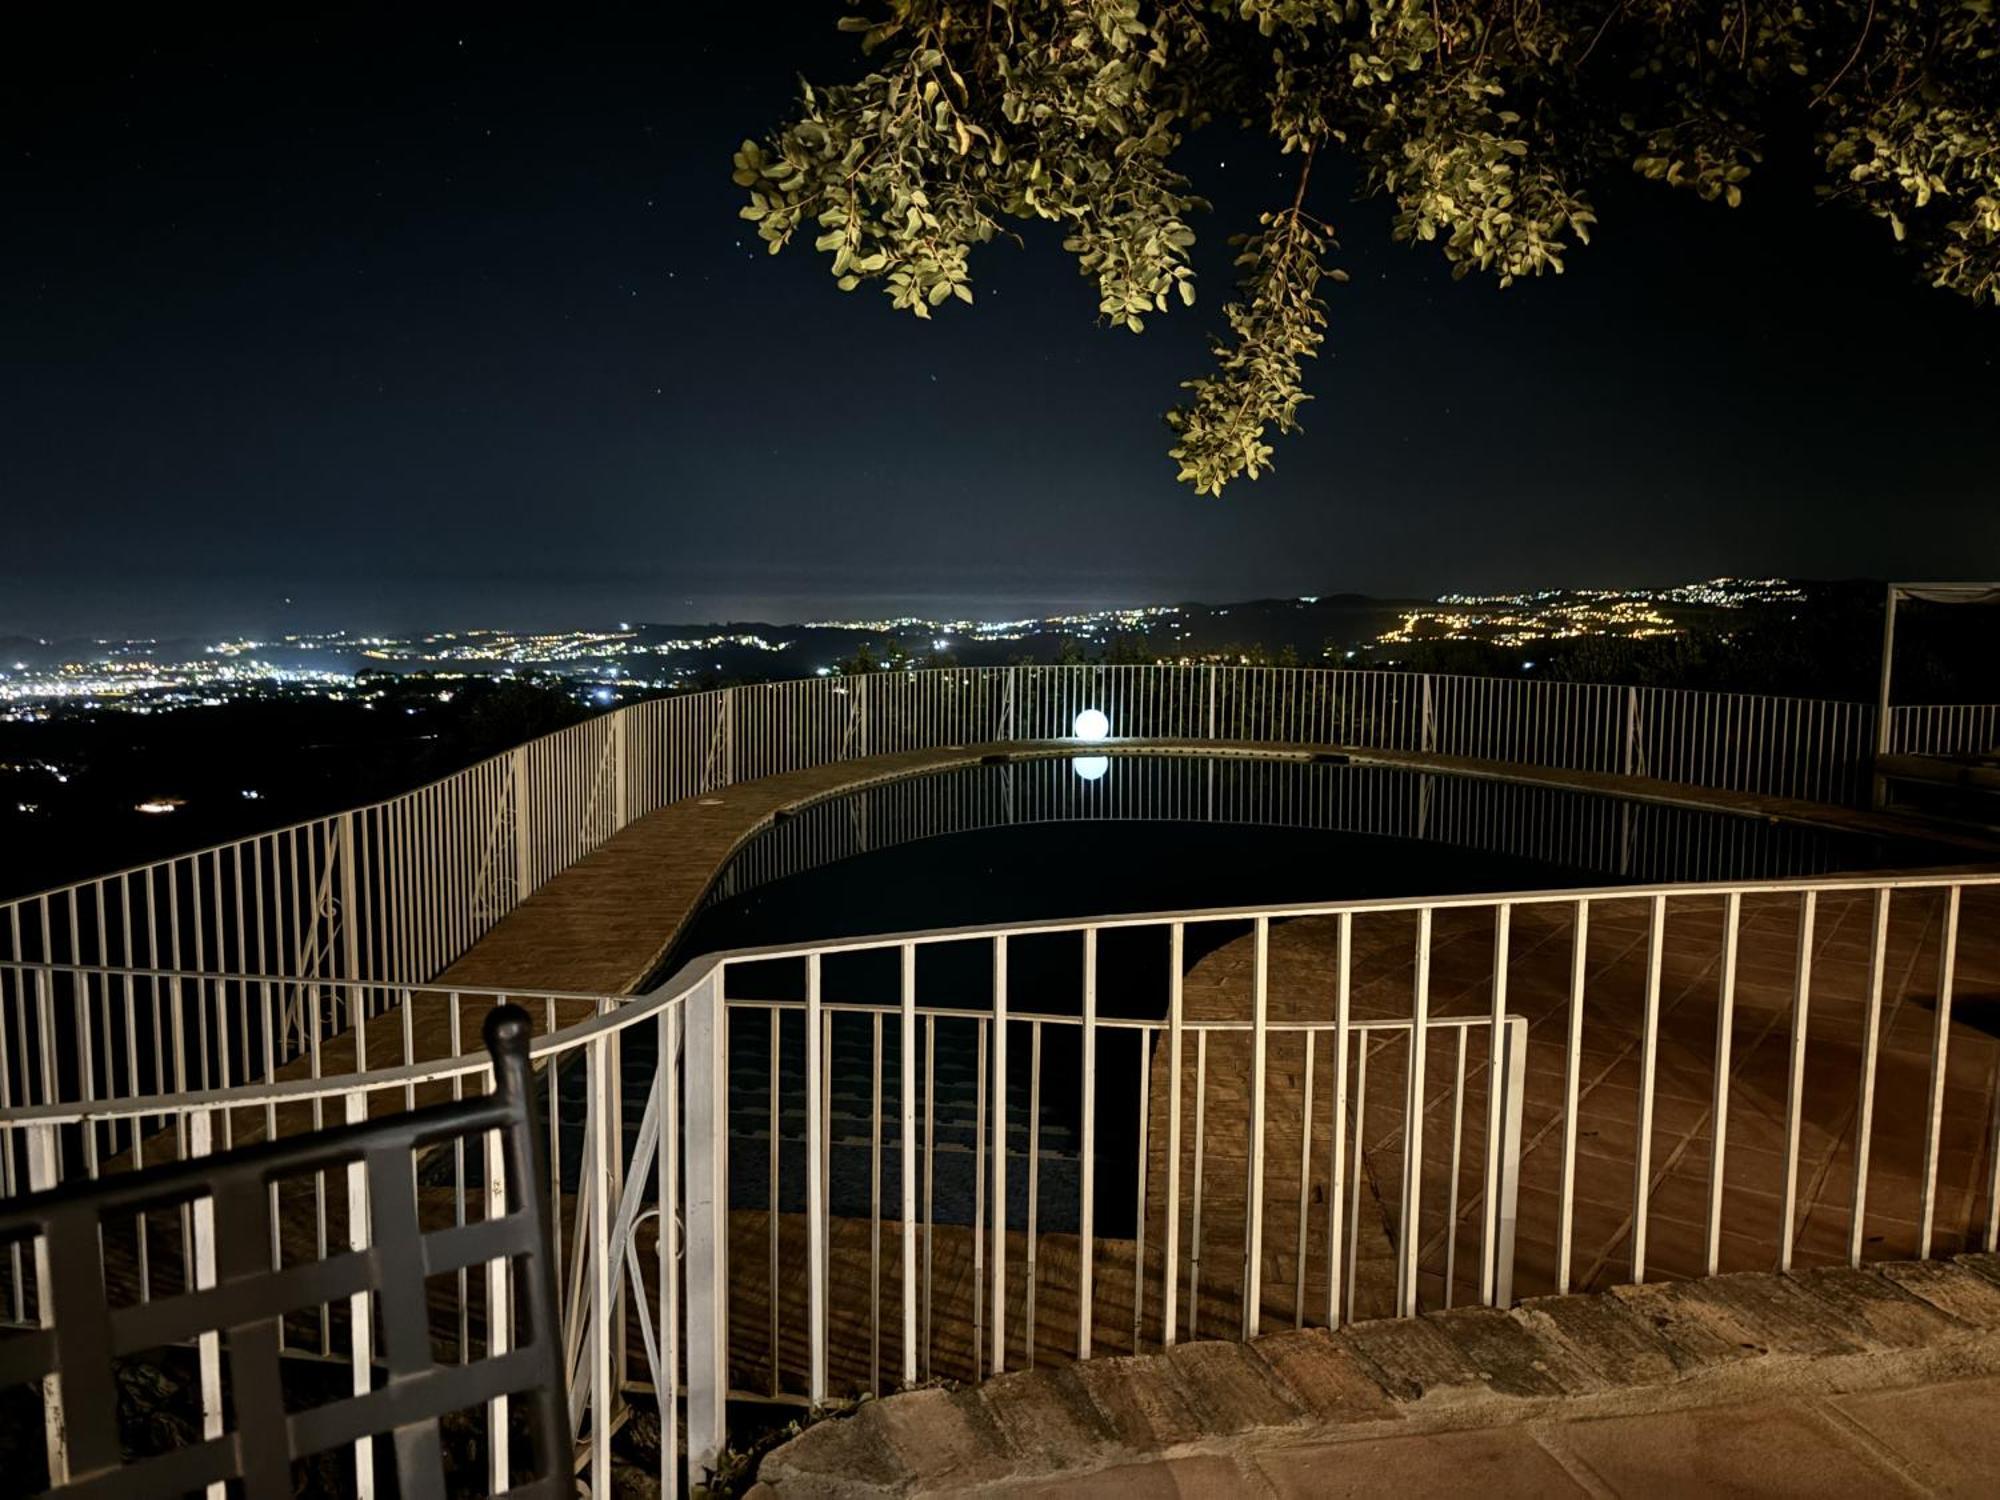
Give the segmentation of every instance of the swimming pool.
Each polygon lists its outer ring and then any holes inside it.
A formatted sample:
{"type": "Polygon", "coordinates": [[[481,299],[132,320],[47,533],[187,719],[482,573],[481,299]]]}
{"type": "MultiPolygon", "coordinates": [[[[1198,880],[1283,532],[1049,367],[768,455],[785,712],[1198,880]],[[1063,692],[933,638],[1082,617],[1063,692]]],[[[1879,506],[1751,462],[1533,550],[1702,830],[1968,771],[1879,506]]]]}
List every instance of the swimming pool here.
{"type": "MultiPolygon", "coordinates": [[[[886,933],[1206,908],[1791,876],[1952,863],[1954,851],[1692,806],[1633,799],[1522,781],[1432,772],[1343,759],[1114,752],[1103,756],[1019,756],[887,782],[813,803],[776,821],[736,851],[662,967],[663,976],[704,953],[886,933]]],[[[778,1160],[780,1212],[804,1211],[805,1141],[802,1016],[754,1007],[803,999],[804,966],[789,960],[732,967],[729,1042],[732,1204],[751,1209],[769,1202],[771,1158],[778,1160]]],[[[934,1077],[936,1221],[972,1223],[980,1110],[976,1017],[992,1003],[988,942],[926,944],[916,959],[923,994],[961,997],[967,1020],[940,1022],[923,1070],[934,1077]]],[[[866,1218],[881,1183],[899,1180],[901,1145],[881,1128],[901,1065],[898,1029],[872,1014],[844,1013],[829,1026],[829,1210],[866,1218]]],[[[1052,1035],[1042,1056],[1015,1051],[1006,1084],[1009,1151],[1037,1157],[1044,1230],[1074,1227],[1081,1066],[1073,1037],[1052,1035]]],[[[1100,1233],[1126,1233],[1133,1102],[1146,1059],[1138,1033],[1108,1048],[1098,1077],[1100,1233]]],[[[1156,1009],[1170,960],[1166,928],[1152,925],[1103,932],[1094,994],[1099,1015],[1141,1017],[1156,1009]]],[[[1011,940],[1008,983],[1015,1005],[1046,1015],[1078,1015],[1082,997],[1081,937],[1070,932],[1011,940]]],[[[893,951],[826,955],[821,986],[829,1005],[893,1007],[900,979],[893,951]]],[[[1182,950],[1183,972],[1249,931],[1249,922],[1190,926],[1182,950]]],[[[645,1039],[627,1042],[628,1134],[654,1062],[645,1039]]],[[[1008,1183],[1008,1221],[1024,1221],[1028,1187],[1019,1174],[1008,1183]]],[[[581,1119],[581,1097],[565,1100],[565,1118],[581,1119]]]]}
{"type": "Polygon", "coordinates": [[[1963,855],[1920,842],[1877,839],[1801,823],[1493,777],[1446,774],[1345,759],[1143,754],[1005,759],[891,782],[823,800],[782,818],[747,842],[728,863],[661,970],[663,976],[704,952],[895,931],[1213,907],[1583,887],[1649,882],[1771,878],[1954,863],[1963,855]]]}

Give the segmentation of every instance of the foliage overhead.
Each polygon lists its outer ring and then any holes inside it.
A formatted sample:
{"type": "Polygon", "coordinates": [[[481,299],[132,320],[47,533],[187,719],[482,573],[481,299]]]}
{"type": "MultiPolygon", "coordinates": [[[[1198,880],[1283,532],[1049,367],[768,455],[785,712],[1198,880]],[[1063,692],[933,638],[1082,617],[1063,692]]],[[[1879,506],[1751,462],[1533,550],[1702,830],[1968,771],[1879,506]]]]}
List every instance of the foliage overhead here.
{"type": "Polygon", "coordinates": [[[1168,416],[1180,478],[1207,495],[1270,467],[1270,436],[1295,430],[1305,394],[1302,368],[1324,341],[1331,230],[1305,207],[1315,155],[1338,152],[1352,161],[1364,193],[1392,200],[1394,238],[1436,245],[1458,277],[1475,271],[1508,283],[1556,272],[1595,223],[1588,185],[1624,170],[1732,207],[1743,201],[1771,136],[1809,135],[1824,176],[1818,192],[1879,218],[1934,286],[2000,306],[2000,23],[1995,0],[1127,0],[879,0],[871,14],[842,18],[873,69],[854,82],[802,86],[796,118],[735,154],[735,181],[750,193],[743,211],[773,253],[806,233],[844,291],[877,282],[896,307],[926,320],[945,303],[973,301],[969,254],[1017,221],[1051,220],[1098,293],[1101,319],[1139,333],[1150,316],[1195,300],[1191,221],[1207,206],[1173,162],[1187,133],[1211,121],[1266,129],[1299,162],[1295,191],[1234,240],[1239,281],[1209,373],[1185,382],[1188,399],[1168,416]]]}

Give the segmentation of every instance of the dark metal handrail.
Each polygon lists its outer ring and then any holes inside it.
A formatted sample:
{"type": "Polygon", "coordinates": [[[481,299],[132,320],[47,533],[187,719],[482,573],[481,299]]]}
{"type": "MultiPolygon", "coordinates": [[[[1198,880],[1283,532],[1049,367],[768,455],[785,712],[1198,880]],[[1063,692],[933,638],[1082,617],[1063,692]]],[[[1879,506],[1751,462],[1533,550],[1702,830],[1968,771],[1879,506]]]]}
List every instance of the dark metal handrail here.
{"type": "Polygon", "coordinates": [[[440,1417],[509,1397],[527,1406],[534,1477],[505,1491],[523,1497],[569,1496],[574,1485],[559,1322],[549,1248],[551,1219],[531,1086],[528,1015],[510,1004],[491,1011],[483,1028],[495,1079],[494,1093],[94,1181],[78,1181],[16,1200],[0,1212],[0,1245],[35,1241],[41,1327],[0,1342],[0,1385],[41,1382],[47,1406],[51,1494],[146,1500],[237,1479],[251,1500],[291,1500],[293,1460],[389,1434],[399,1493],[408,1500],[445,1494],[440,1417]],[[193,1446],[127,1462],[120,1447],[115,1361],[124,1355],[219,1334],[214,1386],[230,1391],[228,1429],[193,1446]],[[361,1296],[378,1299],[387,1381],[360,1394],[287,1412],[280,1370],[280,1327],[285,1314],[361,1296]],[[196,1265],[213,1258],[207,1286],[125,1307],[110,1306],[99,1225],[104,1215],[197,1206],[212,1244],[196,1244],[196,1265]],[[271,1185],[306,1173],[356,1168],[366,1177],[367,1247],[296,1265],[272,1267],[271,1185]],[[425,1300],[425,1278],[499,1260],[511,1262],[512,1316],[492,1320],[509,1331],[506,1351],[444,1366],[433,1358],[425,1300]],[[415,1154],[437,1144],[487,1132],[500,1134],[506,1181],[504,1215],[427,1232],[419,1226],[415,1154]]]}

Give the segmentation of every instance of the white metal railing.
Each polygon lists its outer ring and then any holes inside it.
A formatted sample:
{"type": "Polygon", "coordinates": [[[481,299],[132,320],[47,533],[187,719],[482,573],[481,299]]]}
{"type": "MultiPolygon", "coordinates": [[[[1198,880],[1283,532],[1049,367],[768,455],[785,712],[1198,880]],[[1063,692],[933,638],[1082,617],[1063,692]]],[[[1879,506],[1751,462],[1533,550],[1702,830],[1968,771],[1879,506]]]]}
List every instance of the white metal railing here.
{"type": "Polygon", "coordinates": [[[1888,750],[1894,754],[1945,755],[1990,753],[2000,748],[2000,705],[1993,704],[1909,705],[1892,709],[1888,750]]]}
{"type": "MultiPolygon", "coordinates": [[[[1864,800],[1874,741],[1873,707],[1801,699],[1378,671],[1200,666],[1044,666],[896,672],[751,685],[646,701],[557,732],[399,797],[0,904],[0,958],[100,966],[209,969],[404,983],[433,979],[531,892],[634,819],[668,803],[738,781],[875,753],[987,741],[1065,738],[1081,708],[1103,709],[1118,737],[1276,742],[1422,751],[1494,761],[1647,776],[1732,790],[1839,803],[1864,800]]],[[[1993,709],[1897,709],[1899,745],[1940,748],[1993,737],[1993,709]]]]}
{"type": "MultiPolygon", "coordinates": [[[[1319,903],[896,934],[706,956],[643,999],[509,994],[537,1016],[552,1187],[559,1215],[573,1416],[583,1436],[610,1432],[624,1391],[685,1391],[685,1446],[695,1478],[723,1449],[731,1394],[818,1404],[939,1374],[974,1379],[1036,1359],[1158,1348],[1206,1331],[1229,1335],[1650,1278],[1995,1244],[2000,1231],[2000,1154],[1991,1039],[1952,1023],[1952,995],[1999,983],[2000,874],[1953,873],[1319,903]],[[1247,943],[1244,962],[1203,971],[1199,955],[1247,943]],[[1754,1146],[1727,1152],[1730,1125],[1758,1127],[1754,1146]]],[[[191,1151],[482,1085],[484,1057],[451,1054],[496,992],[387,990],[343,1003],[400,1022],[370,1073],[12,1109],[0,1118],[0,1157],[37,1187],[114,1168],[113,1150],[191,1151]]],[[[155,1026],[189,1029],[194,1015],[247,1007],[283,1029],[285,978],[74,969],[10,964],[17,994],[104,996],[142,1054],[155,1026]]],[[[366,1211],[323,1183],[296,1183],[280,1256],[362,1241],[366,1211]]],[[[200,1263],[199,1223],[105,1227],[132,1268],[133,1296],[200,1263]]],[[[486,1277],[432,1290],[433,1334],[460,1359],[482,1348],[486,1277]]],[[[480,1168],[459,1155],[421,1170],[428,1213],[478,1213],[480,1168]]],[[[25,1320],[39,1309],[32,1267],[13,1263],[0,1307],[25,1320]]],[[[297,1346],[346,1359],[343,1310],[331,1309],[297,1346]]],[[[680,1408],[665,1400],[662,1480],[679,1486],[680,1408]]],[[[591,1458],[593,1492],[610,1493],[601,1444],[591,1458]]]]}

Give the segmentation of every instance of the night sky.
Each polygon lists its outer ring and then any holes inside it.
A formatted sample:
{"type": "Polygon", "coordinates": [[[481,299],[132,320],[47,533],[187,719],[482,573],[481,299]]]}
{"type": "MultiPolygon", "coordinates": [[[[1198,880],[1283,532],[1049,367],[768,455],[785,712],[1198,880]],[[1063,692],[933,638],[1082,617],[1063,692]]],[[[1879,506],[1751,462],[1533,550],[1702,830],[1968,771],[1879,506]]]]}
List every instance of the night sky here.
{"type": "Polygon", "coordinates": [[[1333,323],[1303,435],[1279,443],[1276,474],[1205,500],[1175,484],[1160,414],[1201,365],[1226,292],[1227,235],[1289,195],[1289,174],[1262,140],[1220,130],[1188,142],[1183,161],[1217,211],[1201,223],[1201,302],[1134,335],[1094,325],[1095,293],[1045,229],[975,256],[977,303],[918,324],[871,288],[844,297],[807,244],[772,259],[737,215],[729,153],[788,109],[796,72],[833,80],[861,66],[832,6],[652,6],[595,13],[277,8],[227,27],[182,12],[137,28],[77,6],[61,32],[14,31],[5,50],[0,295],[0,634],[824,617],[893,608],[993,615],[1073,605],[1355,590],[1382,594],[1745,575],[1956,577],[1999,574],[2000,314],[1919,287],[1878,224],[1813,206],[1807,175],[1778,166],[1734,213],[1628,179],[1599,187],[1600,235],[1562,277],[1515,288],[1449,280],[1436,254],[1388,243],[1384,205],[1355,203],[1335,172],[1316,173],[1313,207],[1339,226],[1352,286],[1332,288],[1333,323]]]}

